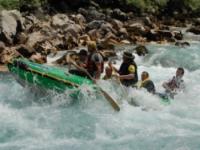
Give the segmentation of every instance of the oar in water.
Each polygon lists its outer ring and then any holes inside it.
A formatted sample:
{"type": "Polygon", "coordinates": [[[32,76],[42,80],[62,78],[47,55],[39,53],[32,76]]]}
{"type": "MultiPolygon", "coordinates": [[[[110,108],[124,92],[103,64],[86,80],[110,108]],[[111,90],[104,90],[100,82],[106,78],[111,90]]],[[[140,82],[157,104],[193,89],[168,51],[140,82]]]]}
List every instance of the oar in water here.
{"type": "Polygon", "coordinates": [[[123,86],[120,80],[119,75],[115,67],[113,66],[111,60],[109,63],[109,66],[112,70],[112,79],[115,78],[114,80],[120,87],[122,91],[124,96],[127,97],[128,95],[128,93],[123,86]]]}
{"type": "MultiPolygon", "coordinates": [[[[106,99],[111,105],[114,109],[114,110],[119,111],[120,111],[120,108],[116,101],[105,91],[99,86],[98,87],[106,99]]],[[[92,76],[91,76],[87,70],[77,65],[76,62],[72,61],[74,60],[69,59],[68,61],[72,63],[70,64],[73,64],[77,69],[86,73],[91,80],[92,80],[94,84],[98,85],[94,80],[92,76]]]]}

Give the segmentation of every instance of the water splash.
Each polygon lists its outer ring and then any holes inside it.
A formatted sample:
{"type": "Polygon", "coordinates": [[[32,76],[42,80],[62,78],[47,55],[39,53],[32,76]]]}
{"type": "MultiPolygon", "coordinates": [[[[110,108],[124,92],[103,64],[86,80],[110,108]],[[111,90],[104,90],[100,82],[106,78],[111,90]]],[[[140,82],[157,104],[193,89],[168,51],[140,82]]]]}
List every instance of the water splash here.
{"type": "Polygon", "coordinates": [[[117,83],[110,81],[99,81],[99,85],[107,91],[111,96],[119,101],[121,109],[120,113],[116,113],[105,99],[101,93],[97,93],[90,87],[83,85],[80,89],[80,94],[77,100],[75,100],[69,96],[72,91],[67,91],[61,94],[51,92],[46,95],[37,95],[26,88],[21,87],[10,75],[0,75],[0,135],[0,149],[5,150],[52,150],[56,149],[60,150],[67,149],[75,150],[82,149],[98,149],[119,150],[123,149],[127,150],[136,149],[145,150],[149,149],[160,150],[169,150],[173,149],[180,150],[198,150],[200,146],[199,141],[200,134],[199,132],[200,120],[199,116],[200,112],[199,107],[200,107],[199,84],[200,78],[199,59],[200,55],[198,50],[200,46],[197,42],[190,47],[183,49],[169,45],[148,45],[150,52],[146,57],[140,58],[136,56],[136,61],[138,65],[139,76],[143,70],[149,71],[151,79],[155,82],[157,92],[163,92],[162,83],[172,77],[175,73],[177,66],[184,66],[186,70],[184,78],[186,85],[186,91],[177,95],[171,105],[167,106],[163,106],[160,102],[159,98],[146,92],[145,90],[125,89],[128,94],[124,94],[120,87],[117,83]],[[137,101],[140,105],[136,107],[130,104],[132,100],[137,101]]]}

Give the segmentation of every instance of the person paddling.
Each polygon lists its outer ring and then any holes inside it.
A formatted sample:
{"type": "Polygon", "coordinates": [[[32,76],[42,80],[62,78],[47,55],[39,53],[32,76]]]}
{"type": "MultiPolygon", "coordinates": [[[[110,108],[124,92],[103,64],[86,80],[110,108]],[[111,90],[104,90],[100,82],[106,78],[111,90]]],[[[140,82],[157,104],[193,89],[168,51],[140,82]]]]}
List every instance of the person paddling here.
{"type": "Polygon", "coordinates": [[[156,92],[155,87],[155,86],[152,80],[150,80],[149,75],[149,73],[145,71],[143,71],[141,75],[141,79],[142,80],[138,81],[137,86],[139,88],[144,88],[149,92],[153,94],[155,94],[155,90],[156,92]]]}
{"type": "Polygon", "coordinates": [[[103,73],[104,67],[104,63],[102,55],[98,52],[96,46],[96,42],[94,41],[89,41],[87,47],[88,45],[88,51],[89,53],[87,65],[87,70],[91,76],[95,79],[100,79],[101,73],[103,73]]]}
{"type": "MultiPolygon", "coordinates": [[[[81,49],[79,53],[78,54],[78,60],[76,60],[76,64],[80,67],[86,69],[87,69],[88,54],[88,53],[85,49],[81,49]]],[[[79,75],[80,76],[89,78],[87,74],[84,72],[80,70],[82,69],[80,69],[74,68],[76,69],[71,69],[70,68],[69,73],[79,75]]]]}
{"type": "Polygon", "coordinates": [[[184,80],[182,79],[184,75],[184,69],[180,67],[178,69],[177,67],[176,73],[175,77],[174,75],[172,79],[167,82],[165,82],[161,85],[165,88],[165,93],[172,98],[174,98],[175,95],[180,91],[184,90],[185,88],[184,80]]]}
{"type": "Polygon", "coordinates": [[[103,78],[101,79],[106,80],[111,79],[113,74],[113,68],[109,67],[108,65],[105,69],[105,74],[103,78]]]}
{"type": "Polygon", "coordinates": [[[87,66],[88,58],[88,53],[85,49],[81,49],[79,53],[78,52],[79,57],[78,61],[75,62],[81,67],[85,68],[86,70],[87,66]]]}
{"type": "Polygon", "coordinates": [[[123,55],[123,61],[121,65],[119,70],[117,70],[117,69],[113,67],[118,74],[119,74],[118,78],[119,78],[122,84],[128,87],[131,86],[135,86],[135,85],[138,81],[137,65],[136,64],[134,60],[135,56],[131,54],[133,53],[128,52],[124,52],[123,55]]]}

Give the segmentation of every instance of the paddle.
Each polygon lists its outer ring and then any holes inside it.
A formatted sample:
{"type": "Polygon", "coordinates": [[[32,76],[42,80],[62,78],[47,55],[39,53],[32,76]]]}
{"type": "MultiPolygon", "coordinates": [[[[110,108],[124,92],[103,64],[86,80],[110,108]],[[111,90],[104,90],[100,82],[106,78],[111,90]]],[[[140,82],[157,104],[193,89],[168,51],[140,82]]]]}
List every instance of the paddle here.
{"type": "MultiPolygon", "coordinates": [[[[42,75],[40,76],[51,78],[51,79],[59,81],[64,83],[70,86],[78,88],[76,87],[79,87],[79,85],[77,84],[64,79],[57,78],[56,76],[49,74],[38,71],[33,69],[29,67],[25,64],[21,62],[19,63],[20,62],[15,62],[15,65],[20,68],[27,71],[31,72],[35,74],[42,75]]],[[[13,64],[13,62],[11,61],[8,63],[13,64]]]]}
{"type": "Polygon", "coordinates": [[[112,70],[112,81],[114,78],[114,80],[120,87],[122,89],[123,95],[127,97],[128,95],[128,93],[124,88],[120,80],[119,75],[117,69],[113,66],[111,61],[110,60],[108,64],[109,66],[112,70]]]}
{"type": "Polygon", "coordinates": [[[113,98],[105,91],[99,86],[98,85],[93,78],[86,69],[83,68],[77,65],[76,62],[75,62],[69,58],[69,60],[68,61],[72,64],[79,70],[85,72],[88,76],[93,82],[95,84],[96,84],[106,99],[111,105],[114,109],[116,111],[120,111],[120,107],[119,106],[113,98]]]}

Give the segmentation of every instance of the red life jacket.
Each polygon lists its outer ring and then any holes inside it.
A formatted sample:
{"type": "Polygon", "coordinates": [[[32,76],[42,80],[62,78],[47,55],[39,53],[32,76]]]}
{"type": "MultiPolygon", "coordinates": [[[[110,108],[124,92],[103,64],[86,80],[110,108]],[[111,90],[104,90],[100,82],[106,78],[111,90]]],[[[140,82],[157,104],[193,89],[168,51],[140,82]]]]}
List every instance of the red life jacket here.
{"type": "MultiPolygon", "coordinates": [[[[96,64],[95,63],[92,59],[92,56],[96,53],[93,53],[88,56],[87,69],[91,76],[95,76],[94,75],[97,70],[96,64]]],[[[101,73],[103,73],[104,69],[104,65],[103,58],[102,54],[97,52],[99,54],[102,56],[101,69],[101,73]]]]}

